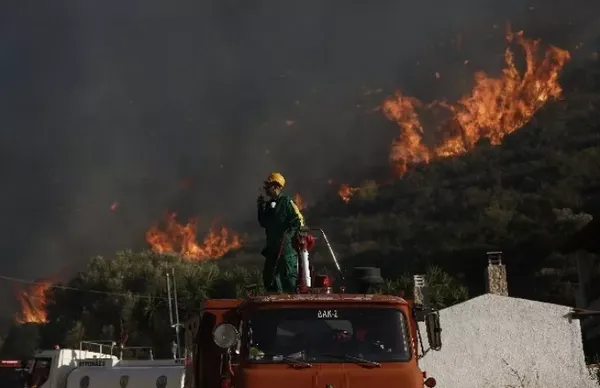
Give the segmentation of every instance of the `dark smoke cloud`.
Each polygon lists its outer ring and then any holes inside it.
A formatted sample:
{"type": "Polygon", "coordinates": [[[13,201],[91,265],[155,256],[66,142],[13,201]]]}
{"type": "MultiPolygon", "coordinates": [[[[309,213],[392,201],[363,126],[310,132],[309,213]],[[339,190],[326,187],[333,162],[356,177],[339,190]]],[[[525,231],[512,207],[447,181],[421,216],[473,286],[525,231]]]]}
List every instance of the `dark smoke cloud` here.
{"type": "Polygon", "coordinates": [[[386,163],[388,146],[396,129],[371,110],[397,86],[425,97],[439,93],[432,73],[442,71],[445,92],[456,92],[456,78],[470,78],[475,68],[464,69],[464,55],[449,47],[451,40],[460,34],[464,48],[478,66],[497,65],[503,50],[504,21],[556,38],[564,45],[574,44],[580,34],[594,35],[598,28],[592,17],[597,11],[573,1],[551,6],[541,4],[532,11],[521,1],[464,0],[456,1],[257,1],[247,0],[181,1],[129,0],[24,2],[9,0],[0,5],[0,151],[3,186],[0,196],[3,256],[0,263],[0,274],[29,278],[53,275],[94,255],[128,247],[143,247],[143,232],[168,209],[181,211],[185,216],[198,215],[206,222],[219,215],[228,223],[242,222],[253,214],[256,189],[266,174],[274,169],[285,173],[292,188],[315,200],[327,187],[326,180],[357,178],[370,167],[386,163]],[[366,91],[384,87],[382,94],[365,97],[366,91]],[[115,200],[120,204],[114,213],[109,208],[115,200]]]}

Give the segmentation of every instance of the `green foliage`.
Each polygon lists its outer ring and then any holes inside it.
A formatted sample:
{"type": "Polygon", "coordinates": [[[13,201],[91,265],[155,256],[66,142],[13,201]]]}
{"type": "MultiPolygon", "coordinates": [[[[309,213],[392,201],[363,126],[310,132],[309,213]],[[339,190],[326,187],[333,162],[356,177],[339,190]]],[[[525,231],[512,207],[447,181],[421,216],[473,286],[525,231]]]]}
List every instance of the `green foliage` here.
{"type": "Polygon", "coordinates": [[[361,200],[366,201],[375,201],[377,197],[378,193],[378,186],[376,182],[372,180],[368,180],[363,182],[357,191],[355,196],[361,200]]]}
{"type": "Polygon", "coordinates": [[[431,305],[437,308],[441,309],[466,300],[468,299],[468,293],[467,288],[439,267],[433,266],[428,269],[425,276],[426,276],[428,295],[428,300],[431,305]]]}
{"type": "Polygon", "coordinates": [[[157,356],[169,357],[173,331],[170,324],[165,273],[174,269],[180,319],[185,320],[188,315],[198,312],[203,301],[208,298],[232,298],[244,296],[248,287],[262,291],[262,279],[259,271],[238,266],[221,269],[215,261],[191,262],[172,255],[159,255],[149,252],[135,253],[127,251],[117,253],[114,258],[97,257],[91,260],[86,269],[65,284],[65,289],[55,288],[51,293],[48,308],[48,323],[40,330],[36,325],[36,335],[31,334],[29,325],[14,326],[2,350],[11,354],[15,352],[13,343],[22,341],[23,335],[36,346],[24,346],[29,354],[38,346],[48,348],[59,342],[64,346],[77,347],[80,340],[112,340],[117,342],[126,339],[126,345],[154,346],[157,356]],[[27,329],[29,334],[22,334],[27,329]]]}
{"type": "MultiPolygon", "coordinates": [[[[438,309],[441,309],[464,301],[468,299],[468,293],[467,288],[439,267],[435,266],[430,266],[425,274],[427,286],[427,296],[429,305],[438,309]]],[[[395,295],[404,295],[412,298],[412,292],[414,285],[413,276],[406,274],[398,278],[394,279],[387,279],[381,288],[381,293],[395,295]]]]}
{"type": "MultiPolygon", "coordinates": [[[[170,321],[167,293],[166,273],[174,270],[178,301],[178,310],[182,321],[200,310],[202,302],[208,298],[239,298],[250,292],[263,292],[261,273],[258,269],[239,266],[220,267],[218,261],[190,262],[174,256],[156,254],[149,252],[136,253],[127,251],[117,253],[113,259],[97,257],[90,261],[86,269],[77,275],[61,288],[52,289],[48,313],[49,324],[42,325],[22,325],[13,327],[2,350],[6,354],[22,356],[31,355],[36,348],[49,348],[58,343],[67,347],[78,347],[80,341],[114,341],[118,343],[126,339],[126,345],[153,346],[158,357],[169,357],[174,336],[170,321]]],[[[451,278],[437,269],[431,270],[436,305],[440,306],[460,300],[455,297],[451,278]]],[[[388,291],[394,293],[411,286],[408,275],[399,279],[387,281],[388,291]]]]}
{"type": "Polygon", "coordinates": [[[19,358],[23,359],[30,356],[32,354],[38,349],[40,341],[40,334],[41,326],[40,324],[28,323],[29,324],[13,325],[11,328],[4,342],[0,351],[0,357],[9,358],[19,358]]]}
{"type": "Polygon", "coordinates": [[[202,301],[208,298],[231,298],[243,296],[246,285],[262,283],[258,272],[239,267],[222,270],[214,261],[192,262],[171,255],[159,255],[149,252],[136,253],[126,251],[117,253],[113,259],[97,257],[90,262],[86,269],[66,284],[67,289],[55,289],[48,310],[49,323],[44,328],[43,347],[51,346],[60,337],[65,346],[76,346],[80,340],[112,340],[119,342],[126,338],[127,345],[154,346],[158,356],[168,357],[173,337],[165,333],[172,333],[167,295],[166,273],[174,269],[180,319],[185,320],[187,316],[200,310],[202,301]]]}

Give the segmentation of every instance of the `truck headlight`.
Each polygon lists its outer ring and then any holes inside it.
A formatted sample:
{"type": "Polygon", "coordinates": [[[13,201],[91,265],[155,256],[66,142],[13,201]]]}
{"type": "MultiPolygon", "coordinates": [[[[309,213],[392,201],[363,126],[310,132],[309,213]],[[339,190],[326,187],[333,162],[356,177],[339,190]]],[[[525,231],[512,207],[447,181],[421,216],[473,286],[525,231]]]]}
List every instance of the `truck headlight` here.
{"type": "Polygon", "coordinates": [[[228,349],[234,346],[238,343],[239,339],[239,333],[235,326],[228,323],[222,323],[215,328],[213,332],[213,340],[217,346],[223,349],[228,349]]]}

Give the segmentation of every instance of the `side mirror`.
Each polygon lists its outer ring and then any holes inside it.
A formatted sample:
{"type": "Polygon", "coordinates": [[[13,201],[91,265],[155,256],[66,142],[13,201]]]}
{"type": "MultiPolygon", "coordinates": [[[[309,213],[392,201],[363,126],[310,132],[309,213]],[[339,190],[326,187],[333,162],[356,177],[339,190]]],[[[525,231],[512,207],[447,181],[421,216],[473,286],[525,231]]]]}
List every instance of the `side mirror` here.
{"type": "Polygon", "coordinates": [[[425,316],[425,321],[427,333],[427,336],[430,348],[437,351],[441,350],[442,344],[441,335],[441,331],[442,331],[439,319],[439,312],[431,312],[425,316]]]}
{"type": "Polygon", "coordinates": [[[425,321],[425,317],[427,314],[427,312],[422,305],[418,304],[414,305],[412,310],[413,314],[413,318],[414,318],[416,322],[423,322],[425,321]]]}

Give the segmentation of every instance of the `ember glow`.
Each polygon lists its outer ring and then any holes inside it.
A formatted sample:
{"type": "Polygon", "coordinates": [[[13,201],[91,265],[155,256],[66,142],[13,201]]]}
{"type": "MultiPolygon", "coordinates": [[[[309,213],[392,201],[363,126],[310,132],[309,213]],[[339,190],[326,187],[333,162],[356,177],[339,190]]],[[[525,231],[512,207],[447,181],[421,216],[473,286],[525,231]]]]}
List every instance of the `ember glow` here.
{"type": "Polygon", "coordinates": [[[338,194],[341,199],[345,202],[348,203],[358,188],[354,188],[346,184],[341,184],[338,190],[338,194]]]}
{"type": "MultiPolygon", "coordinates": [[[[475,74],[473,89],[454,103],[443,101],[436,101],[426,104],[416,98],[405,95],[399,91],[384,101],[381,110],[388,119],[398,124],[401,130],[399,136],[393,140],[389,160],[398,177],[402,177],[411,166],[423,163],[429,163],[433,160],[461,155],[473,149],[480,139],[487,138],[492,145],[500,145],[505,137],[519,129],[532,119],[536,112],[550,100],[554,100],[560,97],[562,90],[558,80],[559,74],[570,57],[569,51],[551,46],[541,56],[539,52],[540,40],[531,40],[524,37],[522,32],[515,33],[509,32],[506,37],[508,44],[504,54],[505,65],[500,76],[494,79],[482,71],[475,74]],[[509,45],[516,44],[524,51],[525,69],[521,73],[515,63],[515,54],[509,45]],[[425,114],[434,120],[426,120],[435,124],[424,126],[422,118],[425,114]]],[[[339,189],[338,194],[343,201],[348,202],[356,189],[343,184],[339,189]]]]}
{"type": "Polygon", "coordinates": [[[294,195],[293,200],[296,205],[299,209],[300,210],[302,210],[306,207],[305,202],[302,196],[298,193],[294,195]]]}
{"type": "Polygon", "coordinates": [[[45,281],[37,284],[33,284],[24,291],[21,292],[19,296],[19,302],[21,307],[21,311],[18,315],[16,321],[19,323],[47,323],[47,313],[46,309],[47,303],[47,297],[46,292],[52,287],[52,282],[45,281]]]}
{"type": "Polygon", "coordinates": [[[211,228],[202,241],[203,242],[197,242],[197,221],[193,219],[186,224],[179,224],[176,219],[176,213],[172,213],[166,216],[164,229],[161,230],[158,225],[151,227],[146,233],[146,241],[154,252],[159,253],[172,253],[177,254],[191,261],[198,261],[219,258],[230,251],[241,247],[241,240],[239,236],[225,227],[211,228]]]}

